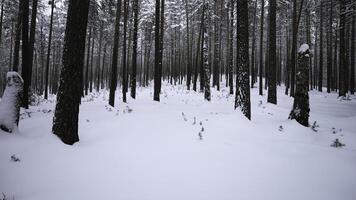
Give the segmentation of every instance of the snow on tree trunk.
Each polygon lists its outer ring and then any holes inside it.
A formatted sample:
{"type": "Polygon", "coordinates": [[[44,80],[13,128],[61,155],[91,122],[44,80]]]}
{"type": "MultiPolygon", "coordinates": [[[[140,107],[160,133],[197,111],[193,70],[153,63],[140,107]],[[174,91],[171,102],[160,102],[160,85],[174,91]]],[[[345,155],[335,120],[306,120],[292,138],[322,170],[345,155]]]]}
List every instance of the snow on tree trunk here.
{"type": "Polygon", "coordinates": [[[23,82],[24,82],[21,76],[16,72],[8,72],[7,75],[7,85],[0,103],[0,129],[11,133],[18,124],[19,120],[19,114],[20,110],[21,98],[23,90],[23,82]]]}
{"type": "Polygon", "coordinates": [[[299,64],[297,69],[296,80],[296,88],[294,101],[293,108],[291,112],[289,117],[290,119],[294,119],[302,125],[304,126],[308,126],[309,113],[310,109],[309,106],[308,83],[308,73],[309,53],[310,55],[309,47],[307,44],[303,44],[300,48],[298,52],[298,60],[299,64]]]}
{"type": "MultiPolygon", "coordinates": [[[[209,66],[208,51],[209,53],[208,46],[208,37],[207,28],[208,14],[206,13],[204,13],[203,32],[203,47],[202,51],[203,55],[203,59],[204,77],[204,94],[205,100],[209,101],[211,100],[210,83],[210,73],[209,66]]],[[[204,8],[203,8],[205,12],[207,10],[208,6],[207,2],[202,3],[204,4],[204,8]]]]}

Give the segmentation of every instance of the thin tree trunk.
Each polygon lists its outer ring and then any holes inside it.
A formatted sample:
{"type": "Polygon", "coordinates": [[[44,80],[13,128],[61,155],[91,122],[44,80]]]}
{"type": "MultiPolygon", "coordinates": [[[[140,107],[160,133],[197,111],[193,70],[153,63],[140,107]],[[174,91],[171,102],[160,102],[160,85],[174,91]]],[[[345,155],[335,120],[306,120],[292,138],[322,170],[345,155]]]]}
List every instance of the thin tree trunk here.
{"type": "Polygon", "coordinates": [[[117,75],[118,55],[118,49],[120,32],[119,28],[120,28],[121,6],[121,0],[117,0],[116,12],[115,29],[114,38],[113,51],[111,59],[112,59],[111,68],[110,90],[109,97],[109,106],[110,104],[113,108],[114,107],[115,101],[115,92],[117,85],[117,75]]]}

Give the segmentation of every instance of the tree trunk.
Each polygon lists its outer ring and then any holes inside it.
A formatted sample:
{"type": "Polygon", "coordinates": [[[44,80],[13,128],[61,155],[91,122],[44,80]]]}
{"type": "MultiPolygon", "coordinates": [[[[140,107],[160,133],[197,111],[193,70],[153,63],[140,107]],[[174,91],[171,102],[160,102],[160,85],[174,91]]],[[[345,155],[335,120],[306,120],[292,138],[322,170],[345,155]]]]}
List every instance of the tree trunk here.
{"type": "Polygon", "coordinates": [[[259,95],[263,96],[263,81],[262,77],[263,75],[263,44],[264,26],[264,8],[265,0],[261,0],[261,13],[260,30],[260,52],[259,69],[259,95]]]}
{"type": "Polygon", "coordinates": [[[20,0],[23,1],[22,6],[23,6],[22,13],[22,76],[24,79],[24,88],[22,102],[22,107],[28,109],[28,102],[29,78],[30,80],[29,73],[29,64],[32,60],[30,58],[30,54],[32,54],[32,52],[30,52],[29,39],[29,0],[20,0]]]}
{"type": "Polygon", "coordinates": [[[132,63],[132,67],[131,86],[131,96],[134,100],[136,97],[136,79],[137,73],[136,75],[137,67],[137,48],[138,30],[138,10],[139,12],[138,4],[138,0],[134,0],[133,5],[134,22],[133,41],[133,48],[132,63]]]}
{"type": "Polygon", "coordinates": [[[234,0],[230,0],[230,20],[229,41],[229,62],[228,60],[229,65],[228,69],[229,73],[229,93],[232,94],[233,94],[233,56],[233,39],[234,33],[233,35],[234,12],[234,0]]]}
{"type": "Polygon", "coordinates": [[[81,79],[83,73],[83,69],[85,45],[85,41],[88,17],[89,5],[89,0],[69,0],[65,35],[64,42],[62,63],[62,67],[59,90],[57,97],[57,102],[53,122],[52,132],[56,135],[66,144],[71,145],[79,141],[78,130],[78,124],[79,106],[82,92],[81,79]]]}
{"type": "Polygon", "coordinates": [[[124,0],[124,21],[123,44],[123,52],[122,50],[123,56],[123,62],[122,60],[123,67],[123,71],[122,75],[123,79],[122,84],[123,102],[127,102],[126,92],[127,92],[127,54],[127,30],[128,12],[128,0],[124,0]]]}
{"type": "Polygon", "coordinates": [[[248,38],[249,34],[248,27],[249,27],[248,18],[248,0],[241,0],[237,2],[237,42],[238,46],[237,53],[238,58],[237,67],[237,75],[236,86],[237,84],[235,103],[235,109],[239,107],[244,115],[250,120],[251,118],[251,106],[250,97],[249,74],[249,42],[248,38]]]}
{"type": "Polygon", "coordinates": [[[55,6],[54,0],[52,0],[51,3],[51,11],[50,24],[49,35],[48,44],[47,57],[46,62],[45,79],[45,99],[48,99],[48,90],[49,84],[48,86],[49,80],[49,65],[50,61],[51,45],[52,35],[53,17],[53,13],[55,6]]]}
{"type": "Polygon", "coordinates": [[[304,43],[299,50],[298,55],[298,63],[299,63],[297,71],[296,80],[296,91],[294,99],[293,109],[290,114],[289,118],[291,119],[295,119],[296,121],[302,125],[307,127],[309,124],[308,119],[309,121],[309,114],[310,108],[309,108],[308,81],[308,75],[309,53],[310,55],[309,46],[305,44],[304,43]]]}
{"type": "Polygon", "coordinates": [[[339,38],[340,36],[339,43],[339,96],[346,96],[347,91],[346,88],[345,82],[346,76],[345,78],[346,61],[345,42],[345,31],[346,25],[345,20],[346,22],[345,16],[346,4],[346,0],[340,0],[340,25],[339,32],[340,30],[339,38]]]}
{"type": "MultiPolygon", "coordinates": [[[[209,101],[211,100],[210,85],[210,73],[209,66],[208,51],[209,53],[208,46],[208,39],[207,26],[208,16],[207,12],[205,12],[204,13],[203,32],[203,36],[202,40],[203,47],[202,52],[203,56],[204,74],[204,96],[205,100],[209,101]]],[[[208,8],[208,3],[204,0],[203,5],[204,6],[203,10],[206,11],[208,8]]]]}
{"type": "Polygon", "coordinates": [[[19,53],[20,47],[21,35],[22,19],[22,15],[23,1],[21,0],[19,2],[19,8],[16,25],[15,41],[14,48],[13,63],[12,70],[16,72],[18,71],[19,59],[19,53]]]}
{"type": "Polygon", "coordinates": [[[115,92],[117,85],[117,79],[118,51],[119,40],[120,32],[119,28],[120,28],[121,7],[121,0],[117,0],[116,13],[115,28],[113,50],[112,56],[111,73],[110,85],[109,104],[113,107],[114,107],[115,101],[115,92]]]}
{"type": "Polygon", "coordinates": [[[277,104],[277,100],[276,81],[276,9],[277,5],[276,4],[276,0],[270,0],[269,3],[270,3],[269,16],[269,67],[268,88],[268,102],[273,104],[277,104]]]}
{"type": "Polygon", "coordinates": [[[320,1],[320,37],[319,41],[320,45],[319,50],[320,50],[319,55],[319,74],[318,87],[318,91],[322,92],[323,80],[323,46],[323,1],[320,1]]]}

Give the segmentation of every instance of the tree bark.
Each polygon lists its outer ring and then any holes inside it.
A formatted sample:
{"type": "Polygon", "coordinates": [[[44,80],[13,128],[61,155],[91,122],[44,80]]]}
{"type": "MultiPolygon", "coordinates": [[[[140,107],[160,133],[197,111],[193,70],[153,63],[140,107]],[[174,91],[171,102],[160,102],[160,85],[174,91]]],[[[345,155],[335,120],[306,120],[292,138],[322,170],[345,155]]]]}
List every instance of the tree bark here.
{"type": "Polygon", "coordinates": [[[79,141],[78,130],[78,123],[79,107],[81,96],[82,87],[81,86],[81,78],[83,73],[83,69],[85,45],[85,41],[88,18],[89,4],[89,0],[69,0],[65,35],[62,62],[62,67],[59,90],[57,97],[57,102],[53,122],[52,132],[56,135],[66,144],[71,145],[79,141]]]}
{"type": "Polygon", "coordinates": [[[111,73],[110,85],[109,102],[109,106],[110,104],[113,108],[114,107],[115,101],[115,92],[117,85],[117,75],[118,55],[118,50],[120,29],[121,7],[121,0],[117,0],[116,13],[115,28],[113,50],[112,56],[111,73]]]}
{"type": "Polygon", "coordinates": [[[235,103],[235,109],[239,107],[244,115],[250,120],[251,118],[251,106],[250,97],[249,74],[249,44],[248,39],[249,33],[248,29],[249,25],[248,20],[248,0],[239,0],[237,3],[237,42],[238,46],[237,53],[238,60],[237,65],[237,75],[236,86],[237,84],[235,103]]]}

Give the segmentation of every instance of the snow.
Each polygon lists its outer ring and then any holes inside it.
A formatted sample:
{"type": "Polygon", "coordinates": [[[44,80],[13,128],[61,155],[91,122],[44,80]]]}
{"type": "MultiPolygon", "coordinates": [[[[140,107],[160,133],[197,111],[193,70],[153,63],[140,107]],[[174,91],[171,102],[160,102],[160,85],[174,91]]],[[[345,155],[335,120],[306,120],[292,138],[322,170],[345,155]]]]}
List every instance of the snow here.
{"type": "Polygon", "coordinates": [[[17,72],[8,72],[7,75],[7,85],[2,98],[0,102],[0,126],[2,126],[11,131],[17,127],[16,122],[18,111],[16,114],[16,104],[19,91],[22,90],[23,79],[22,78],[17,72]],[[15,82],[20,80],[20,83],[15,82]]]}
{"type": "Polygon", "coordinates": [[[266,103],[267,95],[259,97],[257,87],[251,91],[252,121],[248,121],[238,109],[234,110],[234,97],[228,94],[228,88],[223,88],[221,92],[212,89],[212,102],[204,101],[204,94],[188,91],[183,87],[163,84],[161,102],[153,102],[152,88],[138,88],[137,100],[128,99],[129,104],[124,104],[119,94],[114,110],[108,106],[108,91],[86,97],[81,106],[79,134],[81,141],[71,146],[65,145],[51,132],[54,104],[51,100],[23,112],[18,133],[12,134],[0,133],[0,192],[4,192],[10,199],[23,200],[72,200],[87,199],[148,200],[248,200],[298,200],[302,199],[325,200],[356,200],[356,96],[350,96],[350,100],[339,101],[336,94],[310,92],[311,111],[310,116],[310,125],[316,120],[316,132],[288,119],[294,100],[284,94],[284,87],[278,87],[278,106],[266,103]],[[345,146],[341,148],[335,148],[330,146],[337,137],[345,146]],[[9,158],[14,154],[21,160],[15,163],[9,158]]]}
{"type": "Polygon", "coordinates": [[[309,51],[309,45],[307,44],[302,44],[299,49],[298,52],[299,53],[303,53],[307,51],[308,49],[309,51]]]}

